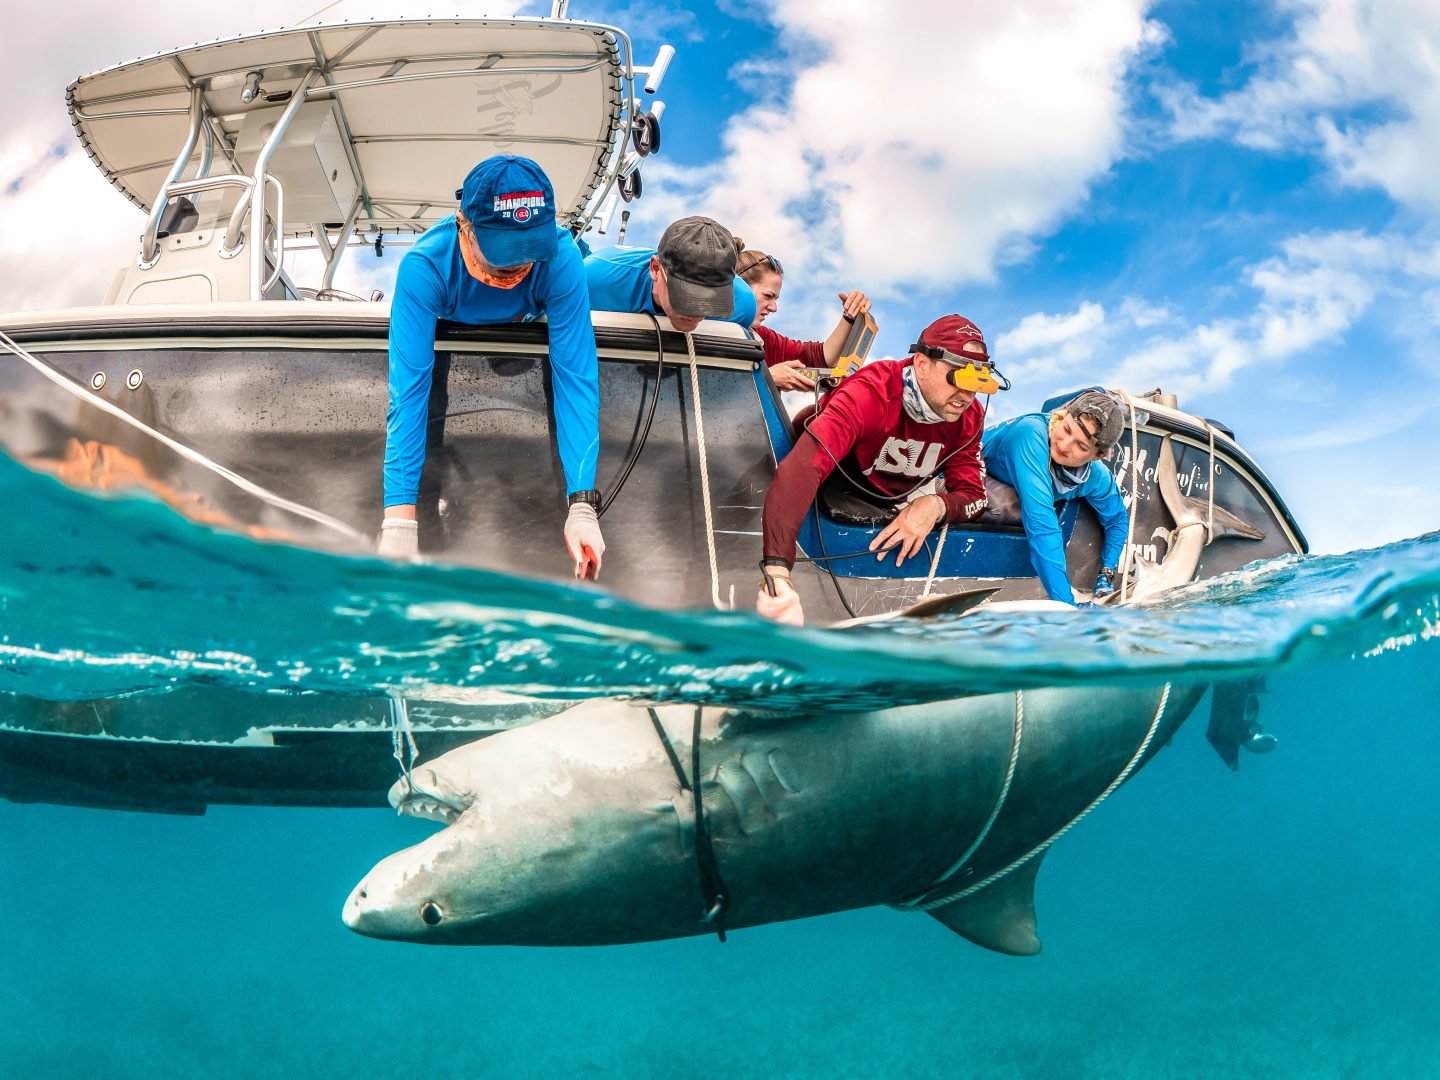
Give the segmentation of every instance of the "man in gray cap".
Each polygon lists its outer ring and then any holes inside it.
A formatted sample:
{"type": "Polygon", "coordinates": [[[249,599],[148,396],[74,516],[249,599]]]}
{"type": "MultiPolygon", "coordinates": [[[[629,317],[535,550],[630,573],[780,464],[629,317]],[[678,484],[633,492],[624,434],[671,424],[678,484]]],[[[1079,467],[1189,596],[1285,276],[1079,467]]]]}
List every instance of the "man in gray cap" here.
{"type": "Polygon", "coordinates": [[[692,216],[675,221],[664,231],[657,249],[615,247],[588,255],[585,265],[592,310],[599,310],[666,315],[675,329],[691,333],[706,318],[729,320],[749,329],[756,316],[756,302],[749,285],[734,273],[738,252],[732,233],[708,217],[692,216]]]}
{"type": "Polygon", "coordinates": [[[984,457],[991,475],[1016,489],[1033,567],[1049,598],[1073,605],[1076,601],[1066,568],[1064,541],[1056,510],[1058,503],[1084,497],[1092,506],[1105,530],[1100,569],[1093,593],[1097,600],[1113,591],[1113,580],[1126,542],[1128,514],[1110,469],[1099,463],[1108,456],[1125,429],[1125,406],[1118,394],[1088,389],[1050,413],[1032,413],[1009,419],[984,434],[984,457]]]}

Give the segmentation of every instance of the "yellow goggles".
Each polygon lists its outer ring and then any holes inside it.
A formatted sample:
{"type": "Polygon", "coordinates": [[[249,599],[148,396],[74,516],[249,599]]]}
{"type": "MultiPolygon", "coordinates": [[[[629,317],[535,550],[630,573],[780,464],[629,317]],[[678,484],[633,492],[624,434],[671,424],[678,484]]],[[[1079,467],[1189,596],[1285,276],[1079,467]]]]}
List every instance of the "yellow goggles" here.
{"type": "Polygon", "coordinates": [[[1009,387],[1008,379],[1003,384],[1000,380],[1004,378],[989,365],[969,362],[963,365],[950,365],[945,378],[954,387],[988,395],[1009,387]]]}
{"type": "Polygon", "coordinates": [[[950,367],[946,374],[946,381],[954,387],[988,395],[1011,387],[1009,380],[994,368],[988,358],[970,357],[954,353],[942,348],[927,346],[921,343],[911,345],[912,354],[925,355],[932,359],[944,361],[950,367]]]}

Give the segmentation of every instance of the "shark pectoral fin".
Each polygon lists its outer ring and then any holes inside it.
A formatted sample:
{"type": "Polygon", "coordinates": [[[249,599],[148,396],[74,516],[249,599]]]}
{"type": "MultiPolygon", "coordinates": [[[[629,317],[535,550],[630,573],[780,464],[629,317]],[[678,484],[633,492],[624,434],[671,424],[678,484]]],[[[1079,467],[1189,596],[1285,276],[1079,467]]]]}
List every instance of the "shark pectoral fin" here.
{"type": "Polygon", "coordinates": [[[956,933],[978,945],[1008,955],[1027,956],[1039,953],[1041,944],[1036,933],[1036,918],[1034,908],[1034,885],[1043,853],[1008,875],[974,894],[933,910],[928,913],[956,933]]]}

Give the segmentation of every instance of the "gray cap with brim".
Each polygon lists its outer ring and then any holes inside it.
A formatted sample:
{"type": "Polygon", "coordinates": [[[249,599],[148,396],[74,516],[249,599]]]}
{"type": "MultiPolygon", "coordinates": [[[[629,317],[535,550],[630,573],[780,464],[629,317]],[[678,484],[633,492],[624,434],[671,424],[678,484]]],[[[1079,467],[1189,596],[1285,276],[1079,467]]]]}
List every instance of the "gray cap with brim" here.
{"type": "Polygon", "coordinates": [[[657,256],[665,271],[671,311],[683,316],[727,319],[735,309],[733,286],[738,251],[732,234],[715,220],[701,216],[693,216],[676,220],[664,231],[657,249],[657,256]]]}
{"type": "Polygon", "coordinates": [[[1107,454],[1119,439],[1125,428],[1125,405],[1118,395],[1105,391],[1084,391],[1065,406],[1066,412],[1077,418],[1090,417],[1095,423],[1094,441],[1097,449],[1102,455],[1107,454]]]}
{"type": "Polygon", "coordinates": [[[718,287],[705,286],[686,281],[667,268],[667,283],[671,309],[678,315],[721,319],[728,318],[735,309],[733,285],[718,287]]]}

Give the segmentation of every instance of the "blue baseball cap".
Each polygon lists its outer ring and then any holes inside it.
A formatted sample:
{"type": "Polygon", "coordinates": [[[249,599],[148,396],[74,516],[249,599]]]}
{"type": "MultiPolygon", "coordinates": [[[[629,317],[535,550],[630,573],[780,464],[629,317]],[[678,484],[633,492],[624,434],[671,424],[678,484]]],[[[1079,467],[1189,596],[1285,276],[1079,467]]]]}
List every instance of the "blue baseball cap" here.
{"type": "Polygon", "coordinates": [[[556,256],[555,203],[552,185],[539,165],[530,159],[513,155],[496,155],[482,161],[473,168],[456,194],[465,218],[470,222],[485,261],[498,268],[549,260],[556,256]]]}

